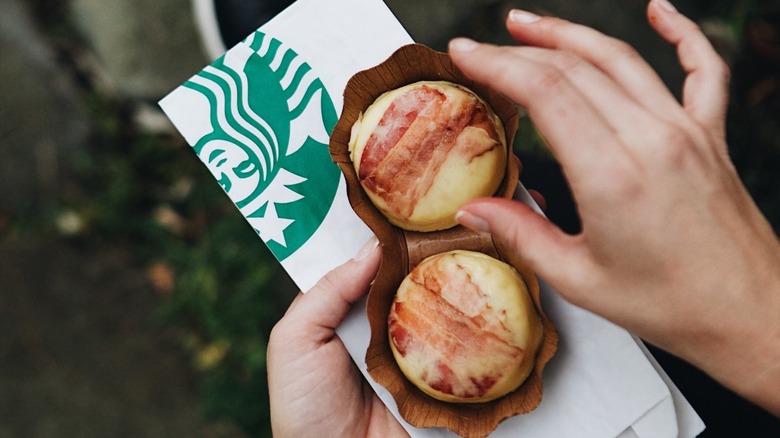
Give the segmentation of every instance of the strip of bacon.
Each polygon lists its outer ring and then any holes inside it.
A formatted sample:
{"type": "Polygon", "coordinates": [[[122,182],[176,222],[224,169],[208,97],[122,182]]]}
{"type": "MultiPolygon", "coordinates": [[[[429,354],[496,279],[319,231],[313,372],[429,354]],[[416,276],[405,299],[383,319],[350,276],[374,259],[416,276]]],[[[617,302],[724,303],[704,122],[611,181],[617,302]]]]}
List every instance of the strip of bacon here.
{"type": "MultiPolygon", "coordinates": [[[[481,397],[503,376],[503,372],[522,359],[524,352],[522,348],[508,343],[505,337],[491,329],[501,329],[494,324],[490,324],[490,329],[486,329],[485,312],[472,313],[474,309],[460,309],[442,296],[442,291],[454,286],[450,284],[445,285],[435,280],[437,274],[418,276],[403,302],[394,302],[388,321],[389,336],[399,353],[415,362],[414,356],[429,364],[425,369],[419,370],[420,376],[433,388],[442,392],[465,398],[481,397]]],[[[475,285],[469,283],[465,273],[450,283],[459,283],[463,287],[464,300],[480,293],[475,285]]]]}
{"type": "Polygon", "coordinates": [[[442,164],[453,149],[470,157],[478,156],[499,145],[497,132],[490,119],[485,105],[473,95],[466,93],[446,95],[437,89],[424,85],[409,90],[396,98],[383,115],[377,127],[368,140],[361,159],[359,177],[364,186],[385,200],[392,213],[398,217],[405,219],[411,216],[418,201],[428,192],[442,164]],[[473,130],[466,130],[471,126],[484,130],[491,141],[485,142],[485,136],[475,138],[473,130]]]}
{"type": "Polygon", "coordinates": [[[428,113],[437,111],[445,99],[445,94],[429,87],[424,86],[414,88],[396,97],[387,109],[367,141],[361,158],[359,178],[370,183],[374,180],[372,176],[378,164],[382,162],[388,153],[404,135],[409,127],[417,118],[420,112],[424,112],[429,107],[428,113]]]}

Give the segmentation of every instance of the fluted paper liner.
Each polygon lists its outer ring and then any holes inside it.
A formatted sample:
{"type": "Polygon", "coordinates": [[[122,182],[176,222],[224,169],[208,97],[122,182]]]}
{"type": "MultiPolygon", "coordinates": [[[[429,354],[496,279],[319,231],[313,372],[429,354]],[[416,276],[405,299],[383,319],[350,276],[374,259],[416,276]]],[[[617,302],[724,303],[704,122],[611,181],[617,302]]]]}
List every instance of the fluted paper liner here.
{"type": "Polygon", "coordinates": [[[349,147],[351,128],[361,113],[384,92],[422,80],[444,80],[460,84],[472,90],[486,101],[503,122],[507,141],[507,167],[504,179],[496,195],[507,199],[512,197],[519,177],[519,169],[512,155],[512,142],[518,127],[518,117],[515,105],[503,96],[466,78],[452,63],[448,55],[417,44],[412,44],[400,48],[383,63],[354,75],[345,87],[343,111],[330,139],[330,155],[345,175],[349,200],[353,209],[378,237],[384,255],[368,296],[367,313],[371,329],[371,340],[366,355],[367,369],[371,376],[391,393],[403,418],[415,427],[445,427],[465,437],[484,437],[491,433],[500,422],[512,416],[529,412],[537,407],[542,397],[542,371],[557,349],[558,336],[554,326],[541,309],[538,280],[532,270],[510,252],[502,251],[487,233],[480,233],[458,226],[445,230],[424,233],[404,230],[391,224],[372,203],[361,186],[350,158],[349,147]],[[455,249],[478,251],[502,260],[515,267],[526,282],[529,292],[543,324],[543,337],[536,359],[535,367],[526,381],[515,391],[491,402],[458,404],[440,401],[429,396],[414,386],[401,372],[390,350],[387,329],[387,319],[396,290],[406,275],[427,256],[455,249]]]}

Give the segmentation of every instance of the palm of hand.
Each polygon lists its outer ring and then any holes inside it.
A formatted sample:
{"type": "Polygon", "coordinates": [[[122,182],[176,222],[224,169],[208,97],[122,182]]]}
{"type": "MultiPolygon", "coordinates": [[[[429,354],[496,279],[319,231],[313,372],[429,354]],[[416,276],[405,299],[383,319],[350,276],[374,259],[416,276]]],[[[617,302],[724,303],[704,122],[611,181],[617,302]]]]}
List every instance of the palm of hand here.
{"type": "Polygon", "coordinates": [[[305,295],[299,295],[286,314],[274,328],[268,347],[268,375],[273,433],[275,437],[370,436],[392,437],[408,435],[370,387],[353,362],[340,338],[335,334],[335,329],[345,318],[351,305],[365,293],[377,270],[380,257],[379,251],[374,250],[362,259],[350,261],[330,273],[305,295]]]}
{"type": "Polygon", "coordinates": [[[276,382],[280,386],[282,404],[286,410],[284,424],[274,424],[275,436],[306,436],[310,435],[343,436],[400,436],[405,433],[389,411],[374,393],[351,360],[339,337],[332,337],[310,351],[302,352],[297,346],[287,345],[287,353],[277,359],[285,360],[288,353],[290,358],[285,367],[284,381],[276,382]]]}

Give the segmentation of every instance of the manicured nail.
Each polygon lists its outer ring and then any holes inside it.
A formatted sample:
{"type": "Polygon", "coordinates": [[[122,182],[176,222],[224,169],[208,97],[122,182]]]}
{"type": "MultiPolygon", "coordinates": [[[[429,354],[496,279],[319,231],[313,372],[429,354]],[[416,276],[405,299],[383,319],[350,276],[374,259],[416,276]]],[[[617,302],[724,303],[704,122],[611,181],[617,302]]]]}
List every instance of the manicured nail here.
{"type": "Polygon", "coordinates": [[[354,258],[356,261],[360,261],[368,257],[378,246],[379,242],[376,236],[372,236],[361,248],[355,256],[354,258]]]}
{"type": "Polygon", "coordinates": [[[488,223],[482,218],[469,212],[463,210],[459,210],[455,216],[456,221],[462,225],[466,227],[475,231],[484,232],[490,232],[490,227],[488,223]]]}
{"type": "Polygon", "coordinates": [[[474,50],[480,44],[475,41],[464,37],[460,37],[454,39],[450,41],[449,46],[449,50],[452,51],[466,52],[474,50]]]}
{"type": "Polygon", "coordinates": [[[530,12],[518,9],[514,9],[510,11],[508,16],[510,21],[520,24],[530,24],[540,20],[541,18],[540,16],[530,12]]]}
{"type": "Polygon", "coordinates": [[[664,9],[670,12],[676,12],[677,10],[672,3],[671,3],[667,0],[654,0],[656,3],[664,9]]]}

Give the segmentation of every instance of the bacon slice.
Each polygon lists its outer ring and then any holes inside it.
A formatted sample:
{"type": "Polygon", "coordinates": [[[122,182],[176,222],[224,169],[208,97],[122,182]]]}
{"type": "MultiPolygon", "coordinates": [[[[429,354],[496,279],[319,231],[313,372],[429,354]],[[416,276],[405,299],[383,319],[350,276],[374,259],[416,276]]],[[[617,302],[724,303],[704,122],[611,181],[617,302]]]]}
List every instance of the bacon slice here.
{"type": "Polygon", "coordinates": [[[448,154],[454,151],[469,157],[476,157],[500,145],[497,131],[489,115],[489,111],[483,102],[470,93],[446,93],[425,84],[410,89],[396,97],[387,109],[367,141],[361,158],[358,175],[364,187],[386,201],[389,210],[398,218],[406,219],[411,216],[418,202],[428,191],[448,154]]]}
{"type": "Polygon", "coordinates": [[[417,377],[435,390],[464,399],[483,397],[504,375],[517,368],[524,355],[522,348],[509,342],[511,334],[484,297],[484,293],[471,279],[467,271],[459,266],[446,266],[440,265],[427,266],[425,271],[414,269],[410,275],[411,282],[404,295],[404,301],[394,300],[388,320],[389,337],[397,351],[410,363],[423,364],[417,371],[417,377]]]}

